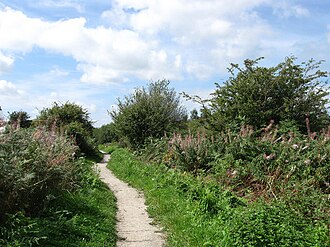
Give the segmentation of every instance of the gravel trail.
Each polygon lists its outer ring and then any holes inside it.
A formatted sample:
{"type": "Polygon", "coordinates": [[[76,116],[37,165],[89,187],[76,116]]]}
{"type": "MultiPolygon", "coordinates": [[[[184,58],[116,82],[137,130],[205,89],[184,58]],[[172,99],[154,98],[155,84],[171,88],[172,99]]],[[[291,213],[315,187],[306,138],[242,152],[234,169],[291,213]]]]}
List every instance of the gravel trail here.
{"type": "Polygon", "coordinates": [[[159,228],[152,223],[152,219],[148,215],[146,209],[145,201],[143,193],[136,190],[114,176],[110,170],[106,168],[107,163],[110,158],[110,155],[105,154],[102,163],[97,164],[101,179],[106,183],[116,196],[117,200],[117,230],[118,238],[117,247],[159,247],[163,246],[165,242],[164,237],[159,228]]]}

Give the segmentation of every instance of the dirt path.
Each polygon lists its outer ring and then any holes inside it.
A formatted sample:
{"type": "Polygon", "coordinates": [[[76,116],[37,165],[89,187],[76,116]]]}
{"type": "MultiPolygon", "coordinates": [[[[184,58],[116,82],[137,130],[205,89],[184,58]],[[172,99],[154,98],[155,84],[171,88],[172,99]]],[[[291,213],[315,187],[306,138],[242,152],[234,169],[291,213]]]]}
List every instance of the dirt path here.
{"type": "Polygon", "coordinates": [[[118,209],[117,216],[117,226],[118,238],[117,247],[160,247],[164,245],[164,236],[156,226],[152,225],[152,220],[147,213],[143,193],[138,191],[115,177],[110,170],[106,168],[107,161],[110,159],[110,155],[104,155],[104,158],[102,162],[97,164],[100,174],[101,179],[105,182],[114,193],[117,199],[117,205],[118,209]]]}

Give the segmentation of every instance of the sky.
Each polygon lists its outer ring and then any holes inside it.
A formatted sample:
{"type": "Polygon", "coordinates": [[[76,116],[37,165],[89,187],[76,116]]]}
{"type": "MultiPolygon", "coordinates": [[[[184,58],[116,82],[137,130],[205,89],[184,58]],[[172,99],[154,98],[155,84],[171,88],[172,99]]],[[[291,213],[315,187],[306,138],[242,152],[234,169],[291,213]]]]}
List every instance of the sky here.
{"type": "MultiPolygon", "coordinates": [[[[184,92],[206,98],[216,89],[214,83],[222,83],[229,78],[228,68],[231,63],[242,64],[244,60],[266,57],[259,63],[264,66],[274,66],[283,61],[288,56],[296,56],[299,62],[306,61],[312,58],[325,61],[321,68],[329,72],[330,58],[330,1],[324,0],[154,0],[0,0],[0,105],[5,116],[10,112],[24,110],[33,118],[45,107],[51,107],[54,102],[74,102],[88,110],[96,128],[111,121],[108,111],[114,109],[118,99],[130,94],[138,87],[146,86],[149,82],[164,79],[171,80],[170,87],[175,89],[178,93],[184,92]]],[[[193,103],[181,100],[189,111],[196,107],[193,103]]]]}

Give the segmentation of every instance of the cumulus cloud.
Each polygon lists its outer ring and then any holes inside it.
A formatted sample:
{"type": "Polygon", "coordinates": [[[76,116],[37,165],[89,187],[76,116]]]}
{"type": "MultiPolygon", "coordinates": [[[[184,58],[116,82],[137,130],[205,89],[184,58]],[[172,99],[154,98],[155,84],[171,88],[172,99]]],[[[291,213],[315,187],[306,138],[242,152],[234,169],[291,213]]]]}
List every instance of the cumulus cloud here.
{"type": "Polygon", "coordinates": [[[0,37],[1,35],[0,44],[0,49],[8,51],[20,52],[24,53],[30,51],[42,32],[46,28],[47,24],[41,20],[36,18],[30,18],[21,12],[14,10],[10,8],[6,7],[0,13],[0,37]]]}
{"type": "Polygon", "coordinates": [[[310,13],[308,9],[300,5],[296,4],[292,4],[292,2],[284,1],[283,0],[281,1],[275,2],[273,5],[273,13],[279,17],[282,18],[296,17],[297,18],[302,17],[306,17],[310,15],[310,13]]]}
{"type": "Polygon", "coordinates": [[[30,51],[34,47],[39,47],[51,52],[60,53],[74,58],[78,64],[78,68],[83,74],[81,78],[84,82],[98,83],[115,82],[125,81],[127,75],[140,77],[145,72],[147,77],[154,73],[154,68],[160,68],[160,71],[164,72],[163,76],[167,76],[174,77],[172,68],[167,75],[166,69],[175,64],[175,57],[168,58],[166,53],[154,42],[142,39],[138,33],[127,29],[120,30],[116,30],[110,27],[107,28],[102,26],[91,28],[86,27],[86,18],[76,18],[65,20],[61,20],[54,22],[49,22],[34,18],[29,18],[24,13],[8,8],[6,8],[0,12],[0,23],[1,21],[0,34],[1,38],[0,43],[0,51],[4,50],[16,53],[25,53],[30,51]]]}
{"type": "MultiPolygon", "coordinates": [[[[39,47],[51,52],[59,53],[74,58],[77,63],[77,70],[82,73],[81,81],[88,83],[123,83],[131,78],[152,79],[164,78],[173,79],[183,78],[182,74],[188,74],[193,77],[206,79],[219,69],[225,69],[229,62],[240,60],[250,57],[256,57],[265,52],[269,48],[264,44],[273,39],[274,33],[271,26],[257,14],[254,8],[274,2],[269,0],[224,0],[220,1],[208,0],[171,0],[170,2],[161,0],[113,0],[111,9],[104,11],[100,17],[104,24],[96,27],[88,27],[86,19],[82,17],[55,21],[46,21],[41,19],[29,17],[20,11],[14,10],[7,7],[0,10],[0,51],[7,51],[13,54],[30,52],[34,47],[39,47]]],[[[286,9],[287,13],[282,11],[283,15],[305,16],[309,11],[298,5],[289,5],[287,1],[282,1],[274,7],[276,11],[286,9]]],[[[71,0],[54,1],[50,0],[43,0],[39,4],[56,7],[75,7],[79,2],[71,0]]],[[[13,58],[5,56],[0,52],[0,72],[13,65],[13,58]]]]}
{"type": "Polygon", "coordinates": [[[13,58],[9,56],[5,56],[1,51],[0,49],[0,75],[6,72],[12,68],[14,61],[14,59],[13,58]]]}
{"type": "MultiPolygon", "coordinates": [[[[230,61],[245,58],[250,55],[257,56],[264,48],[265,41],[272,38],[273,35],[272,28],[255,13],[254,8],[270,2],[266,0],[239,1],[237,0],[211,1],[193,0],[188,2],[181,0],[174,0],[170,3],[162,1],[153,1],[143,0],[139,1],[125,0],[117,0],[115,14],[127,22],[131,30],[138,33],[146,40],[157,40],[159,46],[163,47],[168,53],[168,56],[175,60],[170,62],[172,67],[180,68],[180,73],[187,73],[199,79],[206,79],[219,68],[224,71],[230,61]],[[118,9],[130,11],[118,11],[118,9]]],[[[110,16],[111,11],[106,14],[110,16]]]]}
{"type": "Polygon", "coordinates": [[[18,90],[13,83],[9,82],[5,80],[0,80],[0,95],[1,97],[10,96],[18,96],[22,94],[22,91],[18,90]]]}
{"type": "Polygon", "coordinates": [[[39,0],[39,1],[31,3],[31,5],[33,4],[34,6],[50,8],[72,8],[81,13],[84,11],[84,6],[80,3],[78,1],[70,0],[39,0]]]}

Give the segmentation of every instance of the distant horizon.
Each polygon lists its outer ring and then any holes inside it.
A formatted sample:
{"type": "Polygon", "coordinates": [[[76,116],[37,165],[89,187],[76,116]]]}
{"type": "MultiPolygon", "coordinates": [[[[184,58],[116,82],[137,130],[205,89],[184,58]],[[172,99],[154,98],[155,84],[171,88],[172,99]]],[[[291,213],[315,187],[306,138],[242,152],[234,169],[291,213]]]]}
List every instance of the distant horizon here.
{"type": "MultiPolygon", "coordinates": [[[[185,1],[181,0],[166,1],[100,0],[94,1],[78,0],[0,0],[0,104],[3,114],[21,110],[27,112],[33,119],[42,108],[50,107],[55,102],[73,102],[87,109],[96,127],[109,123],[111,119],[107,112],[116,106],[117,99],[133,92],[135,88],[145,86],[151,81],[167,78],[177,93],[184,92],[206,98],[215,90],[214,82],[222,83],[230,77],[226,69],[232,63],[242,64],[245,59],[265,58],[259,65],[270,67],[284,61],[285,57],[293,55],[298,58],[297,62],[307,61],[312,58],[325,61],[320,69],[330,71],[330,2],[318,0],[313,1],[301,0],[224,0],[220,1],[200,0],[185,1]]],[[[181,99],[189,112],[198,105],[181,99]]]]}

